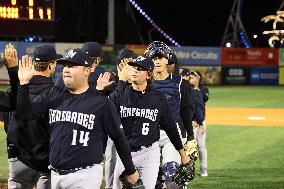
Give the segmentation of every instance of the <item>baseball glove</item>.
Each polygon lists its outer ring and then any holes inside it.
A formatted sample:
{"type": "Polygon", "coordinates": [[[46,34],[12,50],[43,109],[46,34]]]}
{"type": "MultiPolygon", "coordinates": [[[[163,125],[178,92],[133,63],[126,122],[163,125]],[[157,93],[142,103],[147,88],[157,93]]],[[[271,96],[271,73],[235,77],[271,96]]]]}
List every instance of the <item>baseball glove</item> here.
{"type": "Polygon", "coordinates": [[[198,157],[197,148],[197,140],[195,139],[193,139],[188,141],[184,144],[184,148],[186,155],[188,155],[190,158],[191,159],[195,161],[196,161],[198,157]]]}
{"type": "Polygon", "coordinates": [[[122,183],[122,189],[145,189],[145,188],[142,181],[141,175],[140,171],[139,173],[140,177],[134,185],[127,182],[127,180],[125,178],[126,175],[124,171],[123,171],[119,178],[122,183]]]}
{"type": "Polygon", "coordinates": [[[181,164],[178,170],[172,178],[173,182],[176,184],[180,186],[186,186],[189,181],[193,180],[195,176],[195,171],[194,162],[193,160],[189,160],[191,161],[186,164],[181,164]]]}

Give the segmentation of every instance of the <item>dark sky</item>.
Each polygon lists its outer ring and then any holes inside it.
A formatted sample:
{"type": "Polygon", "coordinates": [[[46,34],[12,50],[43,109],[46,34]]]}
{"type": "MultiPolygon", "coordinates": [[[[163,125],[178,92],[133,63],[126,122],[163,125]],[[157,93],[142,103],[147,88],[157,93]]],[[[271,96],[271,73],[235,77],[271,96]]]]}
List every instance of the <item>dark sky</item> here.
{"type": "MultiPolygon", "coordinates": [[[[154,0],[135,0],[155,22],[167,33],[183,46],[220,46],[220,45],[227,21],[229,17],[231,8],[233,4],[233,0],[218,1],[206,0],[196,0],[192,1],[184,0],[176,1],[154,0]]],[[[55,41],[82,42],[92,40],[104,43],[107,36],[107,0],[79,0],[69,0],[67,4],[66,1],[56,1],[56,14],[57,20],[55,41]]],[[[127,0],[116,0],[115,17],[116,44],[146,44],[151,41],[147,34],[152,27],[146,19],[136,11],[133,7],[128,5],[127,0]]],[[[266,43],[261,35],[263,24],[260,20],[263,17],[270,14],[274,14],[281,4],[281,0],[244,0],[242,5],[241,16],[244,26],[253,45],[264,46],[266,43]],[[259,38],[258,43],[252,38],[253,34],[258,34],[259,38]]],[[[152,40],[161,40],[170,43],[167,39],[163,38],[157,31],[152,31],[152,40]]]]}

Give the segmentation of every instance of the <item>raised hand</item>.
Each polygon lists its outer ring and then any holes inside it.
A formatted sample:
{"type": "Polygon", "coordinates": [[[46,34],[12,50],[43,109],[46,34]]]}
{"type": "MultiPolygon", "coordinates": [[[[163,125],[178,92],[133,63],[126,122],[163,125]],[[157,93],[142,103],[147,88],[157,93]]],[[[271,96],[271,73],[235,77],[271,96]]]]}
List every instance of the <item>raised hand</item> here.
{"type": "Polygon", "coordinates": [[[19,67],[18,74],[19,80],[21,85],[28,84],[32,77],[33,77],[34,73],[34,68],[32,62],[32,58],[27,56],[26,54],[25,56],[23,56],[21,61],[19,61],[19,67]]]}
{"type": "Polygon", "coordinates": [[[119,65],[118,64],[118,68],[117,66],[119,80],[125,81],[129,80],[130,76],[130,66],[128,65],[129,59],[123,59],[119,65]]]}
{"type": "Polygon", "coordinates": [[[102,90],[106,87],[112,84],[114,81],[109,81],[110,79],[111,74],[108,72],[103,73],[105,74],[100,74],[99,79],[98,77],[96,89],[98,90],[102,90]]]}
{"type": "Polygon", "coordinates": [[[9,44],[7,44],[5,49],[4,52],[4,64],[5,64],[7,68],[16,67],[18,64],[17,50],[14,47],[10,42],[9,44]]]}

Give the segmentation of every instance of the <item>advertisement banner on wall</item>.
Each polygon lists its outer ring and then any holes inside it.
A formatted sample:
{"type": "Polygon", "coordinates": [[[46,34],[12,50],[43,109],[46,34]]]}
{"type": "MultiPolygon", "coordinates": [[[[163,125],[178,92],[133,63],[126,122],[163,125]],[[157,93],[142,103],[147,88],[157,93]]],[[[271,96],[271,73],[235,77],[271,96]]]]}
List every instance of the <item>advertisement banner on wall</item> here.
{"type": "Polygon", "coordinates": [[[221,84],[221,67],[219,66],[187,66],[183,65],[180,69],[180,73],[181,72],[183,68],[188,68],[186,69],[198,71],[202,74],[202,78],[203,82],[207,85],[214,85],[221,84]]]}
{"type": "Polygon", "coordinates": [[[250,74],[250,69],[245,67],[222,67],[222,84],[234,84],[238,85],[243,84],[249,84],[250,74]]]}
{"type": "Polygon", "coordinates": [[[178,63],[182,65],[194,65],[199,66],[197,65],[203,66],[207,66],[220,65],[221,63],[221,48],[205,47],[171,47],[172,50],[176,55],[178,59],[178,63]]]}
{"type": "Polygon", "coordinates": [[[284,67],[279,67],[279,83],[280,85],[284,85],[284,67]]]}
{"type": "Polygon", "coordinates": [[[222,48],[222,65],[248,65],[246,66],[253,65],[266,65],[270,66],[274,65],[278,65],[279,59],[279,51],[278,49],[270,48],[247,48],[249,49],[243,48],[222,48]]]}
{"type": "Polygon", "coordinates": [[[284,48],[280,48],[279,51],[279,64],[280,66],[284,66],[284,48]]]}
{"type": "Polygon", "coordinates": [[[250,77],[251,84],[263,84],[278,85],[278,75],[279,75],[278,71],[278,67],[274,67],[276,68],[252,68],[251,71],[251,79],[250,77]]]}

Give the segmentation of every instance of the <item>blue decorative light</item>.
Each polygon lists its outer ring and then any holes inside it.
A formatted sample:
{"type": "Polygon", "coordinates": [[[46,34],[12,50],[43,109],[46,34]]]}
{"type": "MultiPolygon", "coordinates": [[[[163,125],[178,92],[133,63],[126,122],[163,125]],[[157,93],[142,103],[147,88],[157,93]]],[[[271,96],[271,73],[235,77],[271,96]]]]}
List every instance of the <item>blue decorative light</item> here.
{"type": "Polygon", "coordinates": [[[164,31],[160,28],[146,12],[134,1],[136,0],[129,0],[129,1],[138,12],[143,15],[144,18],[148,20],[153,27],[162,35],[167,39],[174,45],[180,47],[181,47],[178,42],[177,42],[164,31]]]}
{"type": "Polygon", "coordinates": [[[240,32],[240,35],[243,43],[245,47],[245,48],[249,48],[249,45],[245,37],[243,32],[240,32]]]}

